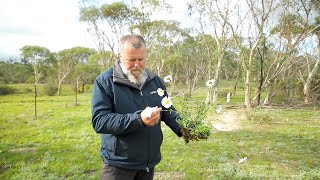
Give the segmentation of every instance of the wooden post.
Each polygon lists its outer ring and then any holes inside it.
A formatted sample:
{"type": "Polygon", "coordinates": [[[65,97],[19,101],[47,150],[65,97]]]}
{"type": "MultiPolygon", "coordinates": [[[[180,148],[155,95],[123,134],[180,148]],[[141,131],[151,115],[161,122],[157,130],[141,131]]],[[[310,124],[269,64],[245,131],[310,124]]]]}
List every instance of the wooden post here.
{"type": "Polygon", "coordinates": [[[34,96],[34,109],[35,117],[37,117],[37,85],[35,82],[34,87],[34,91],[35,89],[34,96]]]}

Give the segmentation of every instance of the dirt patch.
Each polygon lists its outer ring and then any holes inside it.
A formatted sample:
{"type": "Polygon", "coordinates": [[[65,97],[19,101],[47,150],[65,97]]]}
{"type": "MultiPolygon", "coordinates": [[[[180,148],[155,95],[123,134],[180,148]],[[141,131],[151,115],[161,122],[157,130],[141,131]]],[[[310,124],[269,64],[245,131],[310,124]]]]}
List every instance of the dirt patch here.
{"type": "Polygon", "coordinates": [[[246,117],[245,113],[239,110],[224,110],[223,112],[216,114],[212,117],[212,124],[215,129],[219,131],[234,131],[242,129],[241,124],[241,120],[244,120],[246,117]]]}

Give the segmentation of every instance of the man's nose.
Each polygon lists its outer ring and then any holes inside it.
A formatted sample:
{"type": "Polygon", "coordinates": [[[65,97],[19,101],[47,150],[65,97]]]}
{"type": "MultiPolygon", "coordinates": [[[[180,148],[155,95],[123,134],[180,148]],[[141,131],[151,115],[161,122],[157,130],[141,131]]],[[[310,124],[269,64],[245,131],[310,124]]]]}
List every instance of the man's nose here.
{"type": "Polygon", "coordinates": [[[134,62],[134,67],[139,67],[140,65],[138,61],[134,62]]]}

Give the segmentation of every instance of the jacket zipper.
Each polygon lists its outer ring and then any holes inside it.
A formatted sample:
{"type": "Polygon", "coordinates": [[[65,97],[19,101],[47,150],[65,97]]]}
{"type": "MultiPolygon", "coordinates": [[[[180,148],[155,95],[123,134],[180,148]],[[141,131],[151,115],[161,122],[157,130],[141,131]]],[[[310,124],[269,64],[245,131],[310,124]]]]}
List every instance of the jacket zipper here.
{"type": "Polygon", "coordinates": [[[147,127],[148,129],[148,135],[149,133],[147,140],[148,143],[147,146],[148,149],[146,150],[148,151],[147,156],[148,154],[147,160],[146,171],[149,172],[149,166],[148,168],[150,157],[150,131],[149,127],[147,127]]]}
{"type": "MultiPolygon", "coordinates": [[[[148,127],[147,131],[148,129],[148,134],[149,134],[147,138],[147,153],[148,151],[147,155],[146,170],[148,173],[150,171],[148,166],[149,162],[150,154],[150,130],[148,126],[147,129],[148,127]]],[[[143,98],[143,94],[142,90],[140,90],[140,94],[142,99],[142,104],[144,104],[143,98]]]]}

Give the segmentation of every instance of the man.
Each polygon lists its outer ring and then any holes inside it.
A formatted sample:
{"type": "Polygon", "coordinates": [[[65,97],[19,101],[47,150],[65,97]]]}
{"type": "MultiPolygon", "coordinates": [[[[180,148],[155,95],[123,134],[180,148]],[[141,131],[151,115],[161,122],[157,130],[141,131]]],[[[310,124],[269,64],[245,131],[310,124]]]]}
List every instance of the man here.
{"type": "Polygon", "coordinates": [[[163,138],[161,127],[161,121],[168,125],[177,136],[182,137],[182,132],[176,120],[180,118],[174,108],[170,108],[175,111],[162,111],[161,103],[162,97],[157,94],[157,89],[160,88],[164,90],[166,89],[162,79],[145,68],[147,48],[144,39],[138,35],[126,35],[121,38],[120,46],[121,50],[120,55],[120,59],[110,68],[97,77],[95,81],[92,97],[92,124],[95,131],[101,135],[101,147],[100,154],[103,160],[102,179],[126,180],[141,179],[153,179],[155,165],[159,163],[161,159],[160,148],[163,138]]]}

